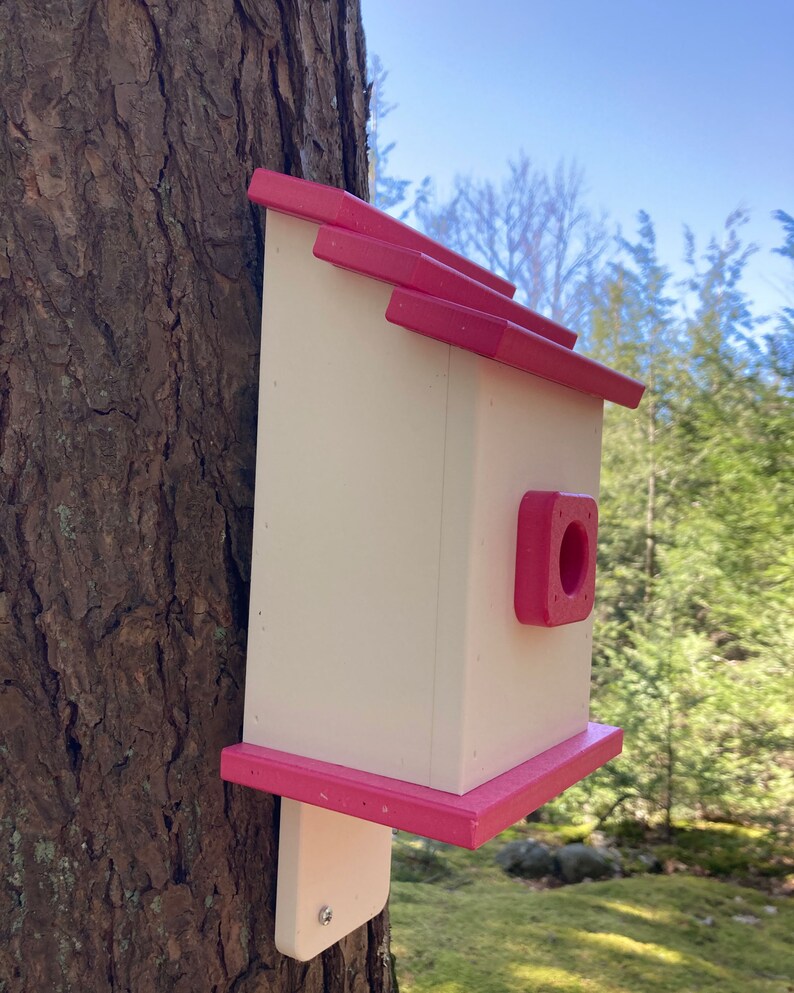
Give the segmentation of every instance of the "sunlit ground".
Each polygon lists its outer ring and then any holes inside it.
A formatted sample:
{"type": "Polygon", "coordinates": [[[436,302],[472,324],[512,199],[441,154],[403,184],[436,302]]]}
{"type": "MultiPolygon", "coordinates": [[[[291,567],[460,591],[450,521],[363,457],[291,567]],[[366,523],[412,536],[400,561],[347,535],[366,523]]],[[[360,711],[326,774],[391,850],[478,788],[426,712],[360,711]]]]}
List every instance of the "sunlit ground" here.
{"type": "Polygon", "coordinates": [[[718,993],[790,993],[794,988],[794,903],[791,899],[692,875],[640,876],[548,890],[536,890],[483,864],[481,870],[464,871],[461,854],[453,853],[459,869],[433,882],[394,882],[391,897],[392,943],[402,993],[634,993],[718,993]]]}

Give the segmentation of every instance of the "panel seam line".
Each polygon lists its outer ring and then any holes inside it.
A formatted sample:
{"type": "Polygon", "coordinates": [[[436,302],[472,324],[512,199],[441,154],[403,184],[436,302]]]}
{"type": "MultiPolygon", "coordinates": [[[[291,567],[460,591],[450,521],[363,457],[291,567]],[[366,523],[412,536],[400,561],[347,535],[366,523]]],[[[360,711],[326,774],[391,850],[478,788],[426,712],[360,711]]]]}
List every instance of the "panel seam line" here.
{"type": "Polygon", "coordinates": [[[434,660],[431,699],[431,714],[430,747],[428,774],[428,785],[432,786],[433,780],[434,751],[436,716],[436,693],[439,651],[439,625],[443,542],[444,502],[447,474],[446,470],[447,444],[449,425],[449,401],[450,391],[452,346],[447,346],[448,351],[447,374],[444,419],[444,441],[442,455],[442,478],[439,523],[439,543],[437,581],[435,630],[434,645],[434,660]]]}

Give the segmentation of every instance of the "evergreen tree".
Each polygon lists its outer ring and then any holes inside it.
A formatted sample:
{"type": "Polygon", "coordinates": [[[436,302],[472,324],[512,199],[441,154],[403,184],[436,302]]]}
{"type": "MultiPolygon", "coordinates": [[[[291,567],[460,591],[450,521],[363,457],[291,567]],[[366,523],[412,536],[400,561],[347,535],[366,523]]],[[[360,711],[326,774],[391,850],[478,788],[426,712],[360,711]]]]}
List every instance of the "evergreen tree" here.
{"type": "Polygon", "coordinates": [[[576,802],[602,816],[622,808],[638,817],[661,818],[670,830],[675,816],[783,817],[791,798],[791,766],[785,763],[787,715],[792,696],[783,692],[783,664],[792,657],[793,560],[789,538],[794,521],[791,403],[784,387],[747,335],[755,323],[740,281],[752,248],[740,242],[741,214],[729,218],[723,243],[712,242],[697,263],[692,239],[688,245],[693,274],[686,288],[698,301],[691,318],[672,294],[669,271],[657,260],[651,220],[641,214],[638,242],[621,242],[621,253],[595,297],[588,344],[600,358],[645,379],[649,388],[639,412],[606,411],[599,557],[600,573],[595,636],[593,711],[600,718],[626,729],[626,753],[558,803],[570,811],[576,802]]]}
{"type": "MultiPolygon", "coordinates": [[[[775,333],[767,337],[766,342],[772,370],[789,388],[794,387],[794,303],[782,307],[778,315],[775,333]]],[[[779,209],[772,214],[783,226],[785,239],[784,244],[772,251],[788,259],[794,265],[794,217],[779,209]]],[[[788,298],[794,302],[794,291],[788,298]]],[[[794,278],[790,286],[794,288],[794,278]]]]}

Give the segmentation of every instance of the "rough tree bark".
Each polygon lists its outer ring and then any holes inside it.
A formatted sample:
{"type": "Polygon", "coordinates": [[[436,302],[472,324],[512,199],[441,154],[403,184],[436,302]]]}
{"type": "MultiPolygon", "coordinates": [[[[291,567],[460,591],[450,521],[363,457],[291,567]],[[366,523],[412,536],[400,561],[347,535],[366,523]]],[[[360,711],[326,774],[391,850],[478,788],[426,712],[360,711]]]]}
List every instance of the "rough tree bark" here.
{"type": "Polygon", "coordinates": [[[261,165],[366,193],[364,47],[357,0],[5,0],[0,6],[0,441],[0,771],[0,990],[9,991],[378,991],[391,989],[384,921],[380,918],[305,967],[280,957],[272,945],[276,838],[275,801],[219,782],[219,749],[240,739],[251,526],[263,213],[248,206],[244,190],[253,168],[261,165]]]}

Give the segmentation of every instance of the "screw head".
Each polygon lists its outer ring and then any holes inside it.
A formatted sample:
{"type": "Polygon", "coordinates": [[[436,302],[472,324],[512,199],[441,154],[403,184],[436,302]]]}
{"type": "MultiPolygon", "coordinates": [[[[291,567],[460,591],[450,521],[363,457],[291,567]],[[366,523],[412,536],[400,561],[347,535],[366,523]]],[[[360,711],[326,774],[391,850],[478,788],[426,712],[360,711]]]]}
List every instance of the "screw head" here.
{"type": "Polygon", "coordinates": [[[320,911],[318,917],[320,924],[326,926],[330,924],[333,917],[333,911],[332,907],[325,905],[320,911]]]}

